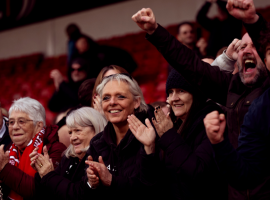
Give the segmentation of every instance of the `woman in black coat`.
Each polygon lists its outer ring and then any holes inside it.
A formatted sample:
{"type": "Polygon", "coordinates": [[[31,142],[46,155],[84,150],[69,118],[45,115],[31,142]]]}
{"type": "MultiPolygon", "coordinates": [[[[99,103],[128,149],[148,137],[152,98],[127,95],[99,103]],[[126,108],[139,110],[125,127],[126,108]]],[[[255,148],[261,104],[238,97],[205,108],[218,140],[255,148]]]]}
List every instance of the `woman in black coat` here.
{"type": "MultiPolygon", "coordinates": [[[[152,186],[144,181],[142,171],[151,171],[153,168],[152,164],[155,157],[153,150],[152,144],[148,145],[142,145],[134,136],[131,132],[127,120],[128,116],[132,114],[136,115],[139,120],[144,123],[146,118],[153,116],[154,108],[150,113],[149,108],[144,101],[142,93],[136,81],[126,74],[115,74],[104,78],[97,88],[97,92],[101,98],[101,106],[108,121],[109,121],[103,132],[100,133],[91,140],[90,148],[87,153],[92,156],[86,162],[89,166],[87,170],[88,181],[89,189],[88,188],[89,195],[85,195],[93,198],[93,193],[98,194],[98,199],[148,199],[153,196],[151,192],[152,186]]],[[[145,123],[151,123],[147,119],[145,123]]]]}
{"type": "MultiPolygon", "coordinates": [[[[163,181],[168,199],[226,199],[226,183],[222,178],[214,161],[213,151],[210,142],[207,137],[204,125],[203,120],[207,114],[215,110],[222,111],[216,104],[211,101],[206,101],[179,73],[173,69],[170,73],[166,85],[166,90],[171,110],[166,116],[160,108],[155,108],[155,114],[156,120],[153,119],[153,123],[160,138],[156,145],[163,150],[162,160],[160,164],[164,167],[159,175],[163,181]]],[[[130,123],[132,128],[131,129],[136,137],[140,138],[148,131],[141,131],[140,126],[136,126],[134,117],[131,117],[130,123]]],[[[145,136],[142,140],[143,143],[148,143],[149,139],[145,136]]],[[[156,134],[152,130],[152,135],[156,134]]]]}

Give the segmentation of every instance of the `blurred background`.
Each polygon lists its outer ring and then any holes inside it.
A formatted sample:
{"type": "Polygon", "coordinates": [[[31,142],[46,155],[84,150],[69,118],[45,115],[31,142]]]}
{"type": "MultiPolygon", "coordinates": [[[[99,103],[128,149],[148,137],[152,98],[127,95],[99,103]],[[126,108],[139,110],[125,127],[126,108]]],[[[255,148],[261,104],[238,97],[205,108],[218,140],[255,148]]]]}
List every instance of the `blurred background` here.
{"type": "MultiPolygon", "coordinates": [[[[131,16],[144,7],[150,7],[154,11],[157,22],[170,31],[173,35],[177,35],[177,26],[180,22],[187,21],[192,22],[196,28],[197,39],[202,37],[207,41],[209,36],[208,32],[196,22],[196,16],[201,7],[205,4],[205,0],[115,0],[85,1],[59,0],[55,1],[51,0],[18,0],[14,1],[8,0],[0,0],[0,98],[1,106],[8,109],[14,99],[27,96],[36,99],[42,103],[46,110],[47,120],[48,124],[52,123],[57,113],[52,112],[48,108],[48,102],[55,90],[54,82],[50,77],[50,71],[57,68],[63,75],[67,75],[68,65],[68,43],[70,39],[67,34],[66,29],[69,24],[73,23],[77,25],[82,33],[90,37],[100,45],[106,45],[120,48],[125,50],[130,54],[137,64],[136,70],[132,72],[132,76],[137,80],[143,92],[147,103],[166,100],[165,87],[168,71],[168,64],[155,48],[145,39],[145,33],[141,32],[134,22],[131,20],[131,16]]],[[[257,10],[270,22],[270,0],[254,0],[257,10]]],[[[217,5],[215,3],[211,8],[207,14],[209,18],[214,18],[218,13],[217,5]]]]}

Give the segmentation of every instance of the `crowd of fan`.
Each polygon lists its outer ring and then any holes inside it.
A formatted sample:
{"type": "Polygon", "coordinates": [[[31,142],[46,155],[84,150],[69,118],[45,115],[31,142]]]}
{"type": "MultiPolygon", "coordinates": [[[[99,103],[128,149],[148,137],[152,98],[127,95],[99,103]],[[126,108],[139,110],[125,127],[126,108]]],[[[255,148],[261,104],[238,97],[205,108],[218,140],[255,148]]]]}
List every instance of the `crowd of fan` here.
{"type": "Polygon", "coordinates": [[[155,102],[150,105],[146,104],[141,90],[137,82],[130,74],[136,67],[136,63],[123,51],[104,46],[99,46],[86,36],[73,24],[68,27],[69,41],[69,66],[68,81],[57,69],[51,72],[56,91],[49,103],[50,109],[60,113],[55,125],[46,126],[45,108],[36,100],[26,97],[14,101],[8,112],[0,111],[0,199],[131,199],[270,199],[270,79],[269,75],[270,65],[270,26],[256,10],[252,0],[228,0],[226,8],[224,2],[218,1],[220,9],[220,18],[208,19],[206,15],[213,0],[208,0],[199,12],[197,18],[198,22],[211,32],[208,44],[201,40],[196,43],[193,25],[188,22],[180,23],[177,39],[156,22],[153,11],[149,8],[143,8],[132,16],[132,20],[146,33],[146,39],[153,44],[168,62],[170,71],[166,84],[167,102],[155,102]],[[247,31],[241,40],[233,38],[240,37],[242,23],[247,31]],[[214,61],[210,59],[224,45],[229,46],[221,50],[214,61]],[[90,73],[90,64],[97,67],[90,73]]]}

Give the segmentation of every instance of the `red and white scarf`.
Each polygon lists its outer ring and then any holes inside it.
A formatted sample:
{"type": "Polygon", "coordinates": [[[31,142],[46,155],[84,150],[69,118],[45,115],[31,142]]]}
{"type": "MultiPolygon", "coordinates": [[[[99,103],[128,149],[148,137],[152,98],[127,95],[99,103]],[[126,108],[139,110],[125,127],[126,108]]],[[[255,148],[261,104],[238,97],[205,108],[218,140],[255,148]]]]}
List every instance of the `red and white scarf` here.
{"type": "MultiPolygon", "coordinates": [[[[38,153],[42,154],[43,144],[43,139],[45,132],[45,128],[43,128],[40,132],[36,134],[34,138],[30,141],[25,149],[22,154],[21,152],[17,146],[13,143],[11,147],[10,148],[10,155],[9,162],[10,164],[15,166],[20,169],[27,174],[33,177],[35,177],[34,176],[36,172],[31,166],[31,161],[29,156],[37,146],[39,148],[38,153]]],[[[10,191],[9,197],[10,199],[19,200],[23,200],[23,197],[22,197],[12,190],[10,191]]]]}

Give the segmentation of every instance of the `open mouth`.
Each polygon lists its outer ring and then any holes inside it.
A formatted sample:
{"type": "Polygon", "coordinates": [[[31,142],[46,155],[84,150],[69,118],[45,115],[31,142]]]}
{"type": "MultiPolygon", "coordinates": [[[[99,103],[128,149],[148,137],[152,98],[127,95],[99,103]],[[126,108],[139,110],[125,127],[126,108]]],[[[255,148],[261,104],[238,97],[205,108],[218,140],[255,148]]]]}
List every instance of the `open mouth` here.
{"type": "Polygon", "coordinates": [[[113,114],[121,112],[123,110],[111,110],[108,112],[113,114]]]}
{"type": "Polygon", "coordinates": [[[174,104],[176,105],[172,105],[177,108],[177,107],[181,107],[185,104],[174,104]]]}
{"type": "Polygon", "coordinates": [[[245,72],[249,72],[253,71],[256,67],[256,60],[250,59],[246,59],[245,61],[244,59],[245,71],[245,72]]]}

